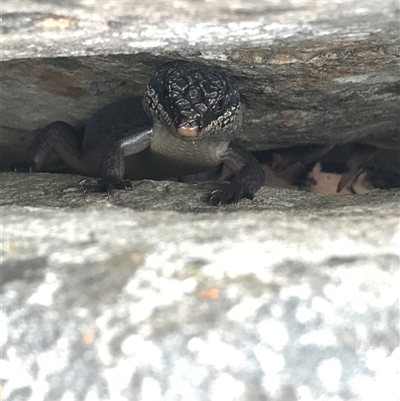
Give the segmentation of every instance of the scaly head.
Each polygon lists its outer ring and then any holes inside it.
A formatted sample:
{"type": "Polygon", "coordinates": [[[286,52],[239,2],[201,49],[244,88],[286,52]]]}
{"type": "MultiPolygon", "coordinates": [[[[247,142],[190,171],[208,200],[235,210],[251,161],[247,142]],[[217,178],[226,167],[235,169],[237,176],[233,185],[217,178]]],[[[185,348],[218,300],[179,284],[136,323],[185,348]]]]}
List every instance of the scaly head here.
{"type": "Polygon", "coordinates": [[[239,89],[231,73],[219,67],[209,66],[200,63],[181,61],[172,61],[161,65],[150,80],[143,99],[143,105],[147,113],[157,122],[163,125],[174,135],[184,140],[194,140],[222,132],[229,132],[231,136],[239,129],[242,120],[239,89]]]}

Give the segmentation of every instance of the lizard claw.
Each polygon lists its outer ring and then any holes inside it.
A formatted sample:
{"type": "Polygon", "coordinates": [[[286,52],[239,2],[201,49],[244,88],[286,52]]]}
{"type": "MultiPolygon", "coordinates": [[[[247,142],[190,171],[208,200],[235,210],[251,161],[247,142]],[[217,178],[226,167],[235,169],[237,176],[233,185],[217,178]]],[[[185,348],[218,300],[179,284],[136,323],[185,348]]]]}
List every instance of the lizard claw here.
{"type": "Polygon", "coordinates": [[[209,199],[209,203],[211,206],[215,206],[231,204],[237,204],[240,200],[240,199],[244,198],[252,200],[254,199],[254,193],[247,191],[240,187],[229,185],[226,190],[222,190],[218,189],[211,192],[209,199]]]}
{"type": "Polygon", "coordinates": [[[208,200],[210,205],[215,206],[219,206],[221,203],[221,199],[223,192],[221,189],[216,189],[210,193],[209,200],[208,200]]]}
{"type": "Polygon", "coordinates": [[[125,190],[128,188],[132,188],[133,186],[132,182],[128,179],[124,180],[123,179],[110,182],[106,182],[102,179],[97,179],[85,178],[79,182],[79,186],[85,195],[91,192],[106,192],[110,197],[115,189],[121,189],[125,190]]]}
{"type": "Polygon", "coordinates": [[[78,185],[80,190],[86,195],[91,192],[101,192],[99,187],[100,181],[99,183],[100,180],[88,178],[86,178],[79,181],[78,185]]]}
{"type": "Polygon", "coordinates": [[[27,172],[31,173],[33,172],[32,165],[31,163],[24,161],[26,162],[11,163],[10,166],[10,170],[16,173],[27,173],[27,172]]]}

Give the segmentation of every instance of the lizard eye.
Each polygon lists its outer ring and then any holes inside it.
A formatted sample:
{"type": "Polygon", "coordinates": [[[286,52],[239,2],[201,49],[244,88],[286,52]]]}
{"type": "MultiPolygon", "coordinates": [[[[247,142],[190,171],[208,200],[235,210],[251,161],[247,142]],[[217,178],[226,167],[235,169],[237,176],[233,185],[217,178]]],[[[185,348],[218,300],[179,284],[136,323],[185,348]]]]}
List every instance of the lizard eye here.
{"type": "Polygon", "coordinates": [[[165,103],[168,100],[169,96],[169,91],[167,87],[165,87],[162,92],[161,94],[161,98],[165,103]]]}
{"type": "Polygon", "coordinates": [[[217,112],[221,112],[224,108],[225,102],[224,103],[224,98],[221,98],[217,103],[215,107],[217,112]]]}

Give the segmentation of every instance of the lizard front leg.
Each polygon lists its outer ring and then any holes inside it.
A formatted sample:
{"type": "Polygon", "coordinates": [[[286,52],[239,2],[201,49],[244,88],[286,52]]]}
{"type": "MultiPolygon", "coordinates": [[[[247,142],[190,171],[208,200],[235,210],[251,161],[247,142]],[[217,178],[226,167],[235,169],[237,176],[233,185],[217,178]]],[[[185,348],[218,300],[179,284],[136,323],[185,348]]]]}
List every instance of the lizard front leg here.
{"type": "Polygon", "coordinates": [[[253,199],[255,194],[261,187],[265,179],[265,175],[261,166],[254,156],[244,148],[230,144],[227,149],[222,158],[222,162],[235,174],[228,186],[225,190],[217,190],[212,192],[209,200],[210,204],[214,206],[224,204],[237,203],[241,198],[253,199]]]}
{"type": "Polygon", "coordinates": [[[129,132],[123,135],[123,138],[105,147],[102,155],[101,170],[101,179],[94,183],[93,180],[84,179],[79,183],[84,192],[106,192],[110,193],[113,189],[126,189],[126,187],[132,186],[130,180],[124,180],[125,164],[125,157],[141,152],[149,146],[151,141],[153,131],[151,127],[146,127],[146,128],[138,132],[136,128],[131,135],[129,132]]]}

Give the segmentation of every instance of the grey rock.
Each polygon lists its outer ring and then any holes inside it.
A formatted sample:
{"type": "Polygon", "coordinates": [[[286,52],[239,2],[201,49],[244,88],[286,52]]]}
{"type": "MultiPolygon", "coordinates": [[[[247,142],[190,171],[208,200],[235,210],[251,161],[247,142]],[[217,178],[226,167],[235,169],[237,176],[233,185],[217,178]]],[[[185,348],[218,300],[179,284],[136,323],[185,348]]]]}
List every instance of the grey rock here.
{"type": "Polygon", "coordinates": [[[101,106],[126,95],[141,95],[150,75],[161,62],[177,58],[202,61],[230,68],[238,80],[246,109],[243,129],[238,138],[240,143],[253,150],[304,144],[344,143],[356,140],[392,149],[400,149],[398,115],[399,103],[399,66],[398,3],[394,0],[343,1],[339,3],[305,0],[282,3],[258,1],[242,2],[221,1],[217,2],[181,1],[172,4],[159,0],[149,7],[148,2],[53,2],[32,1],[27,6],[23,0],[3,0],[3,54],[1,83],[3,100],[0,143],[3,164],[22,160],[35,129],[55,120],[63,120],[80,127],[101,106]]]}
{"type": "MultiPolygon", "coordinates": [[[[144,1],[139,2],[107,0],[100,3],[81,0],[67,1],[49,1],[33,0],[27,4],[25,0],[4,0],[2,25],[4,38],[3,55],[6,59],[42,57],[92,55],[125,53],[129,54],[144,51],[176,50],[180,52],[191,47],[212,58],[224,58],[224,51],[232,48],[271,44],[286,39],[295,41],[312,39],[324,42],[330,37],[348,37],[354,40],[367,37],[372,34],[397,36],[398,4],[393,0],[385,0],[378,3],[371,0],[346,0],[336,3],[325,0],[294,0],[286,2],[253,0],[247,1],[236,1],[222,0],[218,2],[202,1],[178,1],[169,3],[162,0],[153,0],[151,4],[144,1]]],[[[308,59],[311,55],[304,54],[301,58],[308,59]]]]}
{"type": "MultiPolygon", "coordinates": [[[[298,191],[262,188],[254,200],[219,208],[209,207],[204,200],[217,183],[135,182],[133,188],[113,194],[82,194],[77,187],[81,176],[64,174],[0,174],[1,271],[0,346],[0,397],[6,401],[178,401],[340,401],[398,401],[399,331],[399,190],[375,191],[362,196],[320,196],[298,191]]],[[[148,78],[160,62],[179,58],[221,65],[232,70],[239,83],[245,108],[245,122],[238,141],[253,150],[300,144],[344,143],[355,140],[399,150],[399,69],[398,2],[394,0],[292,1],[166,1],[2,0],[1,161],[4,165],[22,160],[35,129],[57,119],[82,127],[96,109],[123,96],[142,94],[148,78]]]]}
{"type": "Polygon", "coordinates": [[[397,274],[399,266],[399,191],[376,191],[366,195],[334,197],[263,188],[254,201],[219,209],[205,207],[202,198],[213,185],[147,181],[111,199],[101,195],[84,197],[75,190],[77,176],[40,174],[3,174],[2,213],[2,305],[0,325],[2,395],[4,400],[202,400],[315,400],[338,399],[395,401],[398,396],[396,374],[400,358],[397,274]]]}
{"type": "Polygon", "coordinates": [[[28,174],[0,173],[2,184],[0,188],[0,206],[8,206],[17,205],[33,207],[80,207],[95,204],[108,204],[145,211],[164,210],[183,212],[200,212],[217,213],[221,211],[228,211],[237,212],[241,210],[264,211],[284,211],[290,213],[342,209],[350,207],[361,207],[363,213],[367,212],[368,208],[382,205],[382,210],[391,210],[396,213],[399,205],[399,192],[395,189],[386,191],[376,190],[363,195],[341,196],[315,195],[311,193],[286,189],[263,187],[257,192],[254,201],[244,199],[235,205],[227,205],[216,207],[208,205],[207,200],[210,192],[217,188],[223,188],[227,183],[201,182],[188,184],[169,181],[162,181],[142,180],[133,182],[133,187],[123,191],[116,190],[110,195],[103,193],[93,193],[85,195],[79,188],[79,181],[85,177],[76,175],[64,174],[34,173],[28,174]]]}

